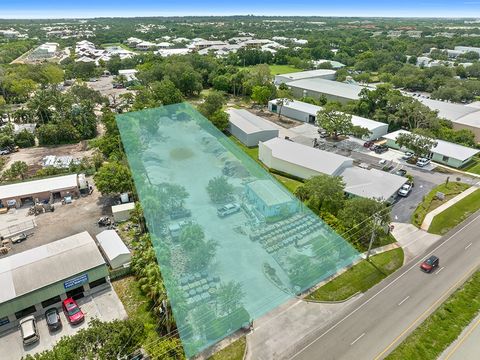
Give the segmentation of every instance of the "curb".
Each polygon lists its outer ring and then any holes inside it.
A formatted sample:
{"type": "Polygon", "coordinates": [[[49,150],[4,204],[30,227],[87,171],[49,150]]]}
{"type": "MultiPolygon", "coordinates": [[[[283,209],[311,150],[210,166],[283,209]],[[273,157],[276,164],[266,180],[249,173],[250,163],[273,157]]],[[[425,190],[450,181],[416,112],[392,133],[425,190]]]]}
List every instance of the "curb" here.
{"type": "Polygon", "coordinates": [[[360,294],[362,294],[362,292],[358,291],[347,298],[343,300],[337,300],[327,301],[308,299],[302,299],[306,302],[316,303],[323,304],[339,304],[344,303],[350,300],[360,294]]]}

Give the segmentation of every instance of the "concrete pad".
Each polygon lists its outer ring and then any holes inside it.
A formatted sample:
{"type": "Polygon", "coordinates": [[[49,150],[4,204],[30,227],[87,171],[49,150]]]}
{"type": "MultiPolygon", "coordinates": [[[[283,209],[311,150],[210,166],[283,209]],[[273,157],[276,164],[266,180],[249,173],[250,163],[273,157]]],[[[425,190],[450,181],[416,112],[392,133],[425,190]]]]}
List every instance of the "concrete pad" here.
{"type": "Polygon", "coordinates": [[[394,228],[391,233],[402,247],[404,251],[405,257],[405,264],[409,261],[425,251],[429,247],[433,244],[437,242],[441,237],[440,235],[430,234],[425,231],[418,228],[411,224],[401,223],[395,223],[395,222],[391,224],[395,227],[394,228]]]}
{"type": "Polygon", "coordinates": [[[8,349],[8,352],[2,352],[1,360],[16,360],[20,359],[28,354],[33,355],[43,351],[52,349],[55,344],[64,336],[68,336],[73,335],[83,328],[88,327],[89,320],[97,318],[103,321],[112,321],[116,319],[126,319],[127,315],[122,303],[115,292],[112,288],[107,288],[77,301],[80,307],[85,314],[85,321],[78,325],[70,325],[67,320],[63,312],[60,305],[57,305],[63,326],[59,331],[53,332],[49,332],[44,315],[37,317],[37,326],[40,336],[40,342],[24,348],[19,329],[13,329],[4,333],[0,334],[0,349],[8,349]]]}

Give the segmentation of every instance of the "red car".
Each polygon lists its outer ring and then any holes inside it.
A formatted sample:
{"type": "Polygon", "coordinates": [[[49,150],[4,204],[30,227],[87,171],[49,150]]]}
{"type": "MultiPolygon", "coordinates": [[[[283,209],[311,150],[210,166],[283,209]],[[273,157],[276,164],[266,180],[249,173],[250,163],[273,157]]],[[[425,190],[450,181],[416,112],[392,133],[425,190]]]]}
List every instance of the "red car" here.
{"type": "Polygon", "coordinates": [[[432,272],[433,270],[439,266],[439,258],[436,256],[432,255],[427,259],[420,265],[421,270],[422,270],[428,273],[432,272]]]}
{"type": "Polygon", "coordinates": [[[84,321],[84,314],[76,302],[73,298],[67,298],[67,299],[63,301],[62,306],[68,320],[70,324],[77,324],[83,321],[84,321]]]}

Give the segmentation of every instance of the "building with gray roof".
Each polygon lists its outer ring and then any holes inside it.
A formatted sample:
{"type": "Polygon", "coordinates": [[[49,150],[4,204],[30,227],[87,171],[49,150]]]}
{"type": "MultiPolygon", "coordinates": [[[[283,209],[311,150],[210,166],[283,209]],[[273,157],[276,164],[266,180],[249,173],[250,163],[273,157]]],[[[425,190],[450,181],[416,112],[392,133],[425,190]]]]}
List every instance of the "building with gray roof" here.
{"type": "Polygon", "coordinates": [[[334,80],[336,72],[335,70],[327,69],[316,69],[318,70],[303,71],[284,74],[280,74],[275,76],[275,82],[274,80],[275,85],[279,85],[283,83],[288,83],[294,81],[305,79],[321,79],[334,80]]]}
{"type": "Polygon", "coordinates": [[[0,259],[0,330],[14,326],[17,320],[27,315],[43,313],[46,308],[56,305],[68,297],[81,297],[94,291],[108,286],[108,270],[104,260],[93,238],[86,231],[69,237],[16,254],[0,259]]]}
{"type": "Polygon", "coordinates": [[[278,137],[279,129],[272,123],[244,109],[230,109],[226,111],[229,115],[229,122],[228,131],[247,147],[254,147],[258,145],[260,141],[266,141],[270,139],[278,137]]]}
{"type": "Polygon", "coordinates": [[[306,97],[312,97],[318,100],[323,94],[328,100],[345,102],[359,99],[359,92],[366,87],[364,87],[357,84],[339,82],[321,78],[308,78],[289,82],[286,84],[292,91],[294,96],[299,98],[306,97]]]}

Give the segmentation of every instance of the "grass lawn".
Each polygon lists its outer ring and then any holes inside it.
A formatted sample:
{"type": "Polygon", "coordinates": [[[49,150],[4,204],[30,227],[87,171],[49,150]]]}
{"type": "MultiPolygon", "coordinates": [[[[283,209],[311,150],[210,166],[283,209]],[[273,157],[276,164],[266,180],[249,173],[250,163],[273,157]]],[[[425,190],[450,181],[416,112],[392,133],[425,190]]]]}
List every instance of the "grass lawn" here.
{"type": "Polygon", "coordinates": [[[246,344],[246,339],[244,335],[242,337],[220,351],[210,357],[208,360],[242,360],[244,355],[246,344]]]}
{"type": "Polygon", "coordinates": [[[451,229],[459,224],[469,216],[480,209],[480,189],[478,189],[452,206],[434,217],[430,226],[428,232],[443,235],[451,229]]]}
{"type": "Polygon", "coordinates": [[[276,174],[272,174],[275,178],[287,188],[291,193],[295,193],[295,191],[299,186],[303,184],[301,181],[296,180],[276,174]]]}
{"type": "Polygon", "coordinates": [[[415,226],[420,227],[427,213],[435,209],[444,203],[470,187],[470,185],[458,182],[450,182],[447,184],[443,183],[432,189],[424,198],[422,202],[418,206],[412,215],[411,221],[415,226]],[[445,194],[445,197],[444,201],[436,199],[437,192],[441,192],[445,194]]]}
{"type": "Polygon", "coordinates": [[[248,155],[253,159],[258,162],[259,162],[258,157],[259,148],[257,147],[250,148],[241,143],[239,140],[232,135],[228,135],[229,139],[231,140],[238,146],[248,155]]]}
{"type": "Polygon", "coordinates": [[[288,65],[269,65],[270,70],[272,74],[273,75],[284,74],[302,71],[304,70],[288,65]]]}
{"type": "Polygon", "coordinates": [[[316,290],[306,298],[307,300],[328,301],[340,301],[348,298],[358,292],[364,292],[371,288],[403,265],[404,256],[402,248],[398,248],[370,257],[370,262],[363,260],[334,279],[316,290]]]}
{"type": "Polygon", "coordinates": [[[472,159],[472,163],[467,166],[461,170],[468,172],[478,174],[480,175],[480,158],[476,156],[472,159]]]}
{"type": "Polygon", "coordinates": [[[440,354],[457,338],[465,327],[473,320],[480,310],[480,272],[476,272],[471,279],[453,294],[431,315],[398,346],[386,359],[391,360],[437,359],[440,354]]]}

